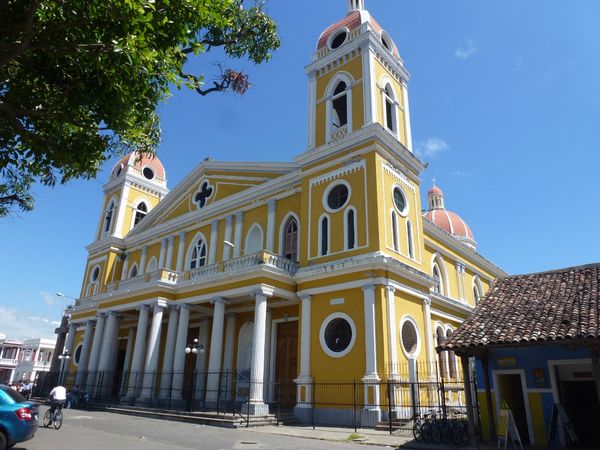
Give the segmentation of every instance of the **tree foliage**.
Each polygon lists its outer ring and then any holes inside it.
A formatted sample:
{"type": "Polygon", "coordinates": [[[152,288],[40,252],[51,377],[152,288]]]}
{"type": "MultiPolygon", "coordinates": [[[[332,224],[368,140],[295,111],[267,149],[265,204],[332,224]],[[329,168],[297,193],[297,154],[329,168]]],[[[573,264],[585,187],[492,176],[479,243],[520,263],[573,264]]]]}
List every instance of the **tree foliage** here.
{"type": "Polygon", "coordinates": [[[15,209],[30,210],[34,204],[29,190],[35,181],[48,185],[73,179],[94,177],[103,162],[114,155],[133,151],[154,152],[160,137],[159,119],[156,113],[156,106],[168,97],[172,87],[187,87],[203,95],[214,92],[244,93],[250,86],[247,75],[238,71],[221,68],[212,81],[206,83],[204,76],[186,72],[187,60],[219,46],[230,58],[246,58],[257,64],[264,62],[280,44],[275,25],[258,2],[248,6],[238,0],[0,0],[0,217],[15,209]]]}

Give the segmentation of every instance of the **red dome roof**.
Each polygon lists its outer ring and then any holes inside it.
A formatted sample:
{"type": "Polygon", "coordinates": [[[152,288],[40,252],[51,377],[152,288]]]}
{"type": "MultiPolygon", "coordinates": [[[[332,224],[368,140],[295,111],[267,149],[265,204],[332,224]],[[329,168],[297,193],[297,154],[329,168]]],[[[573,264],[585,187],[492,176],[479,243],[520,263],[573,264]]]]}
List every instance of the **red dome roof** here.
{"type": "MultiPolygon", "coordinates": [[[[379,23],[373,18],[367,10],[352,10],[344,18],[330,26],[323,32],[319,38],[317,45],[317,50],[320,50],[326,47],[329,39],[336,31],[345,27],[351,32],[365,23],[369,22],[373,30],[377,35],[381,35],[383,29],[379,23]]],[[[392,48],[393,46],[392,53],[399,57],[399,53],[395,43],[391,42],[392,48]]]]}
{"type": "Polygon", "coordinates": [[[469,241],[473,244],[475,243],[473,233],[468,225],[460,216],[453,212],[443,209],[428,210],[424,215],[425,218],[429,220],[442,229],[456,237],[462,240],[469,241]]]}
{"type": "Polygon", "coordinates": [[[119,168],[124,168],[128,165],[142,171],[146,168],[152,169],[155,177],[165,181],[165,172],[164,167],[158,157],[145,154],[141,154],[137,152],[132,152],[124,157],[117,163],[113,169],[113,175],[117,174],[119,168]]]}
{"type": "Polygon", "coordinates": [[[444,195],[442,190],[438,187],[434,185],[428,192],[427,194],[428,196],[435,195],[444,195]]]}

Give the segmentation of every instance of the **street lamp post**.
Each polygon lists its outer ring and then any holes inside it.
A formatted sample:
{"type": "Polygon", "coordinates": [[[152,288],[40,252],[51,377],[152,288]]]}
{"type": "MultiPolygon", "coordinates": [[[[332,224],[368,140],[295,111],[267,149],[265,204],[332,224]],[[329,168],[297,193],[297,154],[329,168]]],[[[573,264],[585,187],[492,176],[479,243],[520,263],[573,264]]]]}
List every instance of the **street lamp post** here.
{"type": "Polygon", "coordinates": [[[68,366],[69,361],[71,357],[68,351],[69,350],[65,350],[63,354],[59,355],[58,358],[61,362],[59,378],[59,384],[63,384],[64,380],[63,379],[64,376],[66,371],[64,370],[65,364],[68,366]]]}
{"type": "MultiPolygon", "coordinates": [[[[203,354],[205,351],[203,344],[199,344],[199,342],[197,338],[193,340],[192,344],[189,344],[185,349],[185,355],[192,355],[203,354]]],[[[192,411],[193,404],[196,386],[196,368],[194,363],[192,371],[191,391],[189,396],[188,405],[188,410],[192,411]]],[[[188,381],[188,387],[190,384],[188,381]]]]}

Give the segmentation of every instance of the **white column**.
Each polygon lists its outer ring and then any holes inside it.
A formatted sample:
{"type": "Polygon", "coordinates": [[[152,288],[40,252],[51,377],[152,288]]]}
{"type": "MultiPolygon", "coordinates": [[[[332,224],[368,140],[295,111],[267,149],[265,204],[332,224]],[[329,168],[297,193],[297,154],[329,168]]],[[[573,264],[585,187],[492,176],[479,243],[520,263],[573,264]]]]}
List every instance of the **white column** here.
{"type": "MultiPolygon", "coordinates": [[[[233,216],[229,215],[226,218],[225,232],[224,237],[224,241],[226,241],[231,242],[232,228],[232,220],[233,216]]],[[[226,261],[230,259],[230,252],[231,248],[227,245],[223,245],[223,256],[221,260],[226,261]]]]}
{"type": "Polygon", "coordinates": [[[363,286],[364,300],[365,333],[365,338],[366,370],[365,377],[372,376],[377,377],[376,352],[375,316],[375,285],[372,284],[363,286]]]}
{"type": "Polygon", "coordinates": [[[234,243],[235,246],[233,250],[234,252],[234,257],[240,257],[241,255],[242,242],[243,220],[243,212],[239,211],[236,214],[235,230],[234,243]]]}
{"type": "Polygon", "coordinates": [[[111,311],[107,313],[107,320],[104,333],[98,366],[98,371],[104,372],[106,371],[110,371],[110,365],[111,357],[113,354],[114,343],[118,330],[118,317],[116,313],[111,311]]]}
{"type": "Polygon", "coordinates": [[[388,358],[391,366],[389,372],[392,378],[396,377],[398,374],[398,351],[397,344],[398,338],[396,320],[395,288],[389,285],[385,287],[386,295],[386,300],[388,323],[388,347],[389,353],[388,358]]]}
{"type": "Polygon", "coordinates": [[[146,354],[146,360],[142,385],[142,398],[151,398],[153,395],[158,366],[162,323],[163,313],[167,303],[163,300],[159,300],[154,304],[153,315],[148,340],[146,354]]]}
{"type": "Polygon", "coordinates": [[[265,342],[264,361],[263,378],[264,376],[263,395],[263,399],[270,401],[269,394],[268,390],[270,382],[270,374],[269,370],[270,364],[271,338],[271,334],[272,314],[271,309],[267,307],[265,327],[265,342]]]}
{"type": "Polygon", "coordinates": [[[231,313],[226,315],[225,336],[224,358],[223,361],[223,372],[229,372],[233,370],[233,358],[235,339],[235,331],[236,321],[235,314],[231,313]]]}
{"type": "Polygon", "coordinates": [[[85,373],[88,369],[88,365],[90,354],[90,348],[92,343],[93,329],[94,323],[92,320],[88,320],[85,325],[84,333],[80,358],[75,383],[80,386],[84,382],[85,373]]]}
{"type": "Polygon", "coordinates": [[[179,317],[179,311],[176,306],[169,307],[169,316],[166,341],[163,355],[163,359],[159,397],[162,398],[169,398],[171,391],[171,385],[173,374],[173,365],[179,317]]]}
{"type": "Polygon", "coordinates": [[[250,413],[256,415],[268,414],[268,405],[264,404],[263,390],[264,376],[264,364],[266,344],[266,339],[267,301],[267,296],[261,291],[255,292],[255,306],[252,353],[250,397],[249,404],[245,407],[250,409],[250,413]]]}
{"type": "Polygon", "coordinates": [[[465,277],[465,269],[463,265],[459,262],[457,262],[456,265],[456,269],[459,292],[459,300],[464,301],[465,299],[465,283],[464,285],[465,277]]]}
{"type": "MultiPolygon", "coordinates": [[[[61,365],[61,372],[63,375],[67,374],[70,366],[70,363],[73,357],[73,348],[76,334],[77,324],[70,323],[63,354],[66,353],[69,355],[70,359],[63,359],[61,365]]],[[[63,377],[63,384],[65,381],[63,377]]]]}
{"type": "Polygon", "coordinates": [[[123,235],[122,231],[123,229],[124,220],[126,211],[130,188],[130,183],[125,183],[121,194],[118,209],[118,211],[112,212],[117,214],[116,221],[112,234],[116,237],[121,238],[123,235]]]}
{"type": "Polygon", "coordinates": [[[217,245],[218,233],[218,228],[219,222],[216,220],[212,222],[208,256],[208,264],[210,265],[216,262],[217,245]]]}
{"type": "Polygon", "coordinates": [[[88,378],[87,380],[88,390],[91,390],[95,384],[98,367],[99,357],[103,338],[105,323],[105,315],[101,313],[98,316],[96,324],[96,330],[94,336],[92,347],[88,364],[88,378]]]}
{"type": "Polygon", "coordinates": [[[209,319],[205,318],[200,323],[198,338],[199,349],[203,349],[205,351],[198,351],[196,362],[196,385],[195,399],[203,399],[206,377],[206,373],[207,369],[206,364],[206,360],[208,345],[208,339],[209,319]]]}
{"type": "Polygon", "coordinates": [[[432,322],[431,317],[431,299],[426,297],[423,301],[423,316],[425,327],[426,346],[426,350],[428,365],[429,377],[436,373],[435,366],[435,361],[434,338],[432,322]]]}
{"type": "Polygon", "coordinates": [[[135,327],[130,327],[128,331],[128,337],[126,350],[123,369],[123,374],[127,374],[131,368],[131,362],[134,342],[135,336],[135,327]]]}
{"type": "Polygon", "coordinates": [[[270,252],[274,252],[275,231],[276,211],[277,200],[270,200],[267,205],[268,205],[267,233],[266,238],[266,250],[270,252]]]}
{"type": "Polygon", "coordinates": [[[122,270],[121,275],[121,280],[125,280],[127,277],[128,266],[129,260],[129,253],[127,252],[124,253],[124,258],[122,270]]]}
{"type": "Polygon", "coordinates": [[[165,259],[167,242],[167,238],[163,238],[161,241],[161,245],[158,264],[158,269],[160,269],[164,268],[165,259]]]}
{"type": "Polygon", "coordinates": [[[178,272],[182,272],[183,270],[184,257],[185,249],[185,244],[186,232],[182,231],[179,235],[178,252],[177,256],[176,271],[178,272]]]}
{"type": "Polygon", "coordinates": [[[206,400],[208,402],[216,402],[218,394],[219,376],[221,370],[221,366],[223,342],[223,331],[225,306],[226,300],[219,298],[213,300],[214,308],[212,328],[210,348],[210,353],[208,370],[206,400]]]}
{"type": "Polygon", "coordinates": [[[407,81],[403,79],[402,84],[402,93],[404,105],[403,104],[404,110],[404,122],[406,133],[406,147],[409,151],[413,151],[412,135],[410,117],[410,112],[408,94],[408,90],[407,81]]]}
{"type": "Polygon", "coordinates": [[[364,122],[365,126],[377,121],[377,108],[376,110],[377,103],[375,98],[376,94],[376,88],[374,68],[373,52],[368,44],[362,51],[363,71],[363,81],[364,103],[364,115],[365,119],[364,122]]]}
{"type": "Polygon", "coordinates": [[[147,247],[148,246],[144,245],[141,252],[140,266],[138,271],[138,275],[141,275],[145,273],[146,265],[147,251],[147,247]]]}
{"type": "Polygon", "coordinates": [[[172,263],[174,246],[174,242],[175,236],[169,236],[167,239],[167,250],[166,257],[165,268],[169,270],[172,270],[172,263]]]}
{"type": "Polygon", "coordinates": [[[308,120],[307,135],[308,149],[314,148],[316,144],[316,76],[316,71],[312,71],[309,75],[309,84],[308,107],[308,120]]]}
{"type": "Polygon", "coordinates": [[[139,308],[139,315],[134,348],[132,359],[128,388],[128,397],[135,397],[137,388],[139,386],[143,371],[144,358],[146,343],[146,339],[148,324],[149,309],[148,306],[144,305],[139,308]]]}
{"type": "Polygon", "coordinates": [[[189,316],[190,314],[189,305],[183,303],[180,308],[174,355],[173,359],[172,398],[179,400],[183,398],[182,395],[184,377],[185,363],[185,349],[187,345],[187,340],[189,324],[189,316]]]}

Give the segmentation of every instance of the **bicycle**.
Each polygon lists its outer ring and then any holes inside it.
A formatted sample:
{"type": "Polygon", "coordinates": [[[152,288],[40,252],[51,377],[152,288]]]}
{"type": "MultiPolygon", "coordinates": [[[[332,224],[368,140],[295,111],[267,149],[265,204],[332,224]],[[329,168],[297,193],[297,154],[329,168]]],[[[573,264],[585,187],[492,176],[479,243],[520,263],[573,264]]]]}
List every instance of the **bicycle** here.
{"type": "Polygon", "coordinates": [[[51,414],[52,407],[46,411],[43,420],[43,425],[46,429],[52,424],[55,430],[57,430],[61,428],[63,422],[62,403],[56,403],[55,405],[54,412],[51,414]]]}

